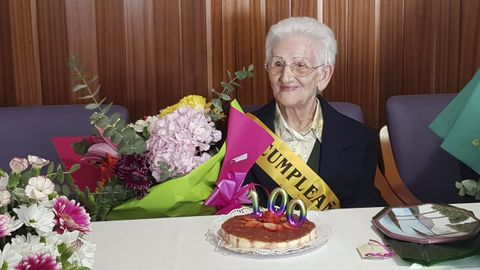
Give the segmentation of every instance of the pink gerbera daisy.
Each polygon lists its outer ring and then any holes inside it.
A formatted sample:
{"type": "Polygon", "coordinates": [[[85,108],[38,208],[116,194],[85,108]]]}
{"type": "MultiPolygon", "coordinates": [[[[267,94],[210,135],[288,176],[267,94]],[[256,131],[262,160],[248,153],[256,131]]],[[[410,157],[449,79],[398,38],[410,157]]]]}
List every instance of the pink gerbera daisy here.
{"type": "Polygon", "coordinates": [[[83,233],[87,233],[91,230],[89,229],[90,223],[90,216],[81,205],[74,200],[69,200],[67,197],[63,196],[54,200],[53,207],[53,211],[55,215],[54,221],[56,226],[57,233],[62,234],[66,231],[79,231],[83,233]]]}
{"type": "Polygon", "coordinates": [[[18,263],[18,265],[14,268],[17,270],[29,270],[33,269],[38,270],[60,270],[61,268],[60,264],[56,261],[55,257],[52,256],[48,254],[35,254],[29,256],[18,263]]]}

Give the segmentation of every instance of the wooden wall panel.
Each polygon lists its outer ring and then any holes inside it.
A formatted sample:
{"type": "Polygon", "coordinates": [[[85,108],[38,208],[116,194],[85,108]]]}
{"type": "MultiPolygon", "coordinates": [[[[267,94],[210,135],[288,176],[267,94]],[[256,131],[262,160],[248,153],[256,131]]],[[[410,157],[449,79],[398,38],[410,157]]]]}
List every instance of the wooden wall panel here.
{"type": "Polygon", "coordinates": [[[317,18],[331,27],[336,34],[338,50],[334,75],[324,94],[329,101],[346,101],[358,104],[362,107],[368,125],[376,129],[385,123],[384,106],[389,96],[402,94],[456,92],[468,82],[480,65],[480,1],[476,0],[205,0],[51,0],[47,1],[25,0],[0,0],[0,106],[79,103],[71,89],[72,83],[66,63],[68,55],[78,55],[88,74],[98,73],[102,87],[101,95],[118,104],[127,106],[133,119],[155,113],[160,109],[174,103],[183,96],[194,93],[211,97],[209,90],[212,86],[221,91],[220,81],[227,79],[226,70],[234,71],[251,63],[255,65],[254,79],[244,81],[236,97],[244,104],[263,104],[272,98],[267,72],[263,69],[265,37],[270,26],[282,19],[292,16],[308,16],[317,18]]]}
{"type": "Polygon", "coordinates": [[[317,9],[317,5],[322,3],[320,2],[322,1],[312,0],[291,0],[291,16],[303,16],[315,18],[318,18],[317,9]]]}
{"type": "Polygon", "coordinates": [[[436,13],[434,17],[435,21],[434,23],[436,36],[435,41],[435,56],[434,68],[435,77],[431,88],[433,93],[453,93],[458,92],[459,88],[458,84],[459,80],[460,41],[461,25],[460,21],[461,11],[461,1],[439,0],[435,2],[435,9],[436,13]]]}
{"type": "MultiPolygon", "coordinates": [[[[127,89],[126,67],[125,20],[125,14],[124,3],[116,0],[96,0],[96,7],[97,36],[98,44],[98,59],[99,81],[102,84],[101,97],[105,96],[116,104],[123,105],[127,105],[129,102],[126,95],[127,91],[135,91],[135,89],[127,89]]],[[[136,112],[132,110],[133,117],[136,112]]]]}
{"type": "Polygon", "coordinates": [[[348,6],[346,0],[323,0],[323,22],[330,27],[335,34],[337,41],[337,51],[335,69],[333,76],[329,85],[324,91],[324,95],[328,100],[343,101],[347,101],[347,69],[348,65],[347,52],[348,44],[347,33],[348,35],[347,28],[348,23],[347,10],[348,6]]]}
{"type": "Polygon", "coordinates": [[[204,96],[208,94],[207,74],[206,21],[206,10],[205,1],[189,0],[181,0],[181,21],[182,45],[181,49],[182,61],[182,81],[184,84],[184,95],[187,93],[192,93],[199,94],[204,96]]]}
{"type": "Polygon", "coordinates": [[[151,91],[156,89],[155,60],[153,20],[153,1],[149,0],[133,1],[125,0],[124,4],[125,8],[125,28],[126,76],[127,90],[126,94],[127,106],[135,112],[142,112],[146,115],[153,114],[158,111],[156,91],[151,91]]]}
{"type": "Polygon", "coordinates": [[[386,123],[385,105],[389,96],[402,94],[403,90],[403,59],[404,49],[403,45],[404,39],[404,33],[403,29],[404,23],[404,0],[399,1],[382,1],[380,8],[380,30],[379,73],[379,104],[378,102],[380,123],[386,123]]]}
{"type": "MultiPolygon", "coordinates": [[[[155,111],[159,110],[164,106],[168,104],[172,104],[181,98],[183,86],[182,77],[182,67],[181,54],[179,50],[181,46],[180,19],[180,7],[178,1],[165,0],[155,1],[153,10],[154,14],[162,14],[162,16],[154,15],[154,22],[155,48],[156,78],[156,83],[157,87],[154,91],[156,96],[156,102],[160,104],[155,111]]],[[[152,112],[144,112],[145,116],[152,112]]]]}
{"type": "Polygon", "coordinates": [[[68,55],[66,29],[65,6],[65,1],[61,0],[52,0],[48,1],[37,1],[38,32],[38,36],[40,57],[43,104],[51,104],[74,103],[75,97],[72,91],[67,91],[71,84],[67,64],[68,55]]]}
{"type": "MultiPolygon", "coordinates": [[[[66,35],[67,41],[67,52],[68,56],[76,55],[85,68],[85,72],[90,76],[94,76],[98,74],[97,31],[96,25],[95,0],[70,0],[65,2],[66,35]]],[[[70,77],[71,86],[73,86],[73,76],[70,77]]],[[[79,103],[82,101],[75,98],[74,102],[79,103]]]]}
{"type": "MultiPolygon", "coordinates": [[[[15,1],[11,0],[9,7],[11,23],[11,33],[12,75],[15,89],[14,93],[15,99],[15,103],[19,105],[42,105],[42,89],[40,73],[38,46],[36,22],[37,18],[36,15],[37,9],[35,1],[27,0],[23,0],[15,1]]],[[[7,93],[13,93],[7,89],[7,93]]]]}
{"type": "Polygon", "coordinates": [[[0,106],[11,106],[16,105],[15,97],[16,91],[11,91],[15,89],[13,78],[13,61],[12,52],[11,29],[10,6],[9,1],[0,1],[0,61],[0,106]]]}
{"type": "Polygon", "coordinates": [[[378,107],[375,105],[378,104],[378,90],[375,86],[375,63],[377,56],[375,53],[375,36],[377,35],[375,27],[375,0],[362,0],[360,1],[349,1],[348,8],[347,45],[347,57],[348,61],[347,70],[347,84],[346,88],[347,100],[353,103],[360,105],[364,111],[364,118],[368,124],[372,125],[378,121],[378,107]]]}
{"type": "Polygon", "coordinates": [[[436,52],[435,43],[436,37],[435,24],[435,10],[437,6],[435,1],[425,0],[405,0],[405,5],[404,16],[409,19],[404,21],[404,48],[403,85],[404,93],[413,94],[418,93],[433,92],[435,73],[435,58],[436,52]]]}
{"type": "Polygon", "coordinates": [[[480,22],[479,18],[480,10],[480,1],[476,0],[462,0],[461,13],[461,35],[460,56],[459,73],[460,71],[459,80],[459,89],[463,88],[473,76],[478,69],[480,69],[480,22]]]}

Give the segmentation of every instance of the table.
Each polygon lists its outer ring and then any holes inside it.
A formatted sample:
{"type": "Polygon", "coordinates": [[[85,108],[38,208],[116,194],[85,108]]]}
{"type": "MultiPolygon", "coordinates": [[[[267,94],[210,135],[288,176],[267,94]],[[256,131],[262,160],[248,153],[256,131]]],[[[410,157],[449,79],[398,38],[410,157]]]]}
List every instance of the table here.
{"type": "MultiPolygon", "coordinates": [[[[382,240],[371,224],[371,218],[382,208],[356,208],[352,209],[341,209],[319,212],[320,217],[332,228],[332,233],[327,243],[321,247],[297,256],[293,255],[278,257],[249,257],[233,255],[225,255],[215,251],[213,245],[206,240],[205,234],[219,216],[208,216],[121,221],[93,222],[92,227],[93,231],[87,238],[97,244],[95,263],[93,269],[137,269],[158,269],[173,270],[196,269],[221,270],[238,269],[244,270],[251,269],[286,269],[291,270],[302,269],[406,269],[423,267],[416,264],[412,265],[398,258],[369,260],[361,259],[355,248],[371,239],[382,240]]],[[[458,268],[480,269],[480,255],[461,260],[440,264],[430,268],[458,268]]],[[[480,216],[480,203],[456,204],[457,206],[474,211],[476,216],[480,216]]]]}

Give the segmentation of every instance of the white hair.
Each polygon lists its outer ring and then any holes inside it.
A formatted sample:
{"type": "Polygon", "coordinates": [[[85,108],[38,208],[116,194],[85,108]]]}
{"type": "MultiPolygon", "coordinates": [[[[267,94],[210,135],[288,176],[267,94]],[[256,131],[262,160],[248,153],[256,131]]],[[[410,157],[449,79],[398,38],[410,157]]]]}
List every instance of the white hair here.
{"type": "Polygon", "coordinates": [[[327,64],[334,65],[337,48],[337,43],[333,32],[329,27],[315,19],[307,17],[292,17],[280,21],[277,23],[271,26],[266,38],[265,51],[266,57],[265,59],[267,63],[272,57],[272,48],[274,45],[279,40],[288,36],[297,35],[306,37],[311,39],[314,45],[315,45],[314,54],[318,63],[315,64],[327,64]]]}

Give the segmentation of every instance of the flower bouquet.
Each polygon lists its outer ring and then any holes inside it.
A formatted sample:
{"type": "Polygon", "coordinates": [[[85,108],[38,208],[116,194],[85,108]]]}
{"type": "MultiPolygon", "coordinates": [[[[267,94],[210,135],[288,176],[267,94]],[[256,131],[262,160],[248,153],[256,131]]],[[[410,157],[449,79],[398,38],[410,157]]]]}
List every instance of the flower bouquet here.
{"type": "Polygon", "coordinates": [[[79,203],[64,196],[59,197],[55,191],[54,181],[61,183],[65,181],[72,182],[70,174],[79,168],[75,166],[65,173],[59,165],[55,171],[54,164],[44,159],[34,156],[28,156],[28,159],[22,158],[14,158],[10,163],[11,171],[10,175],[0,169],[0,239],[1,243],[0,262],[0,269],[40,269],[51,270],[56,269],[83,270],[92,268],[94,257],[95,245],[85,240],[84,236],[90,232],[90,216],[79,203]],[[41,174],[42,168],[49,164],[45,174],[41,174]]]}
{"type": "Polygon", "coordinates": [[[89,78],[84,75],[75,58],[70,58],[69,65],[76,77],[77,83],[73,88],[74,92],[82,91],[87,94],[80,99],[89,99],[93,101],[85,107],[95,111],[91,117],[91,123],[98,132],[93,136],[74,144],[75,151],[91,164],[101,169],[100,178],[94,191],[88,188],[81,190],[75,185],[67,185],[84,205],[94,220],[110,220],[211,214],[215,212],[215,208],[204,205],[204,200],[212,193],[218,177],[222,160],[225,154],[225,148],[222,144],[222,133],[218,127],[226,116],[224,112],[225,104],[231,101],[230,94],[240,85],[236,82],[253,76],[253,65],[232,75],[228,73],[229,81],[221,83],[223,92],[212,91],[216,97],[210,103],[200,96],[187,96],[174,105],[161,110],[159,114],[146,117],[133,123],[127,124],[117,115],[107,115],[111,104],[104,105],[106,98],[98,100],[99,86],[95,86],[97,77],[89,78]]]}

